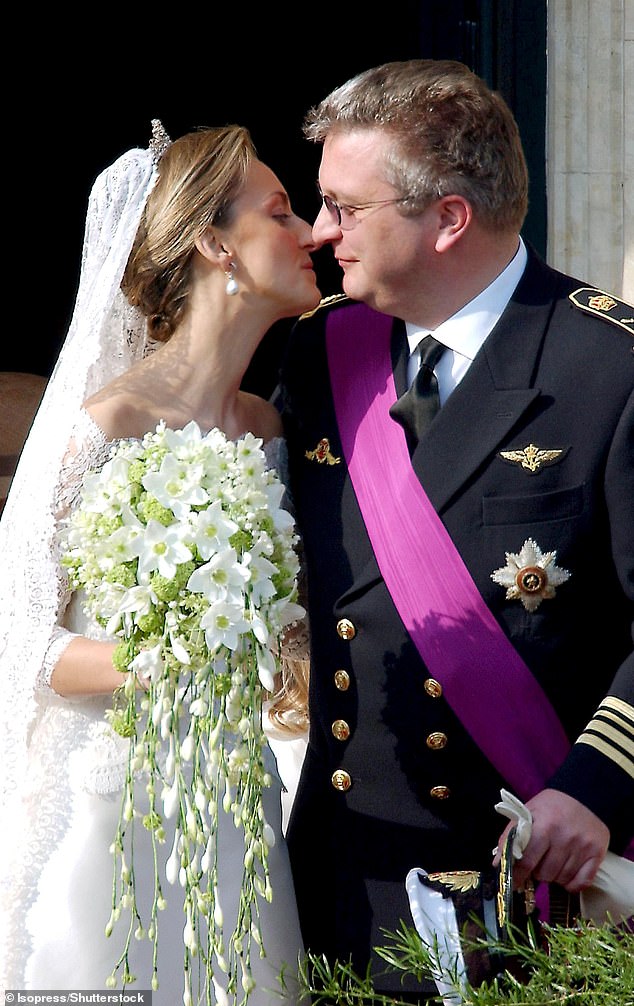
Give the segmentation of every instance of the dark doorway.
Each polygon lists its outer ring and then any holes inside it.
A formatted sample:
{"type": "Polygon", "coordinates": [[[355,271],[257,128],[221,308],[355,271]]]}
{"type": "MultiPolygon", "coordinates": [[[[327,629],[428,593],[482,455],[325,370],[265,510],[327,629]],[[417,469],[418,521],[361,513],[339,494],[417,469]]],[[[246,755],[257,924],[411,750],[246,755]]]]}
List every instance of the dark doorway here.
{"type": "MultiPolygon", "coordinates": [[[[545,247],[545,124],[546,0],[456,0],[401,2],[374,11],[365,4],[323,4],[300,14],[276,4],[214,8],[197,4],[168,8],[161,17],[150,9],[121,13],[116,27],[95,25],[89,31],[66,13],[29,29],[29,46],[21,64],[37,82],[28,98],[22,97],[12,110],[18,157],[13,163],[23,224],[17,230],[16,278],[15,321],[0,347],[0,368],[49,376],[64,338],[76,292],[87,195],[96,175],[125,149],[148,142],[151,118],[160,117],[173,137],[199,126],[238,121],[250,127],[261,158],[271,165],[288,188],[296,212],[311,220],[318,208],[314,184],[320,151],[302,139],[301,124],[306,110],[337,85],[359,71],[385,61],[421,57],[460,59],[502,92],[518,119],[531,171],[531,208],[524,233],[542,253],[545,247]]],[[[265,339],[246,378],[248,388],[268,394],[274,380],[279,352],[288,328],[282,323],[265,339]]],[[[316,258],[320,284],[325,294],[338,290],[339,276],[327,249],[316,258]]]]}

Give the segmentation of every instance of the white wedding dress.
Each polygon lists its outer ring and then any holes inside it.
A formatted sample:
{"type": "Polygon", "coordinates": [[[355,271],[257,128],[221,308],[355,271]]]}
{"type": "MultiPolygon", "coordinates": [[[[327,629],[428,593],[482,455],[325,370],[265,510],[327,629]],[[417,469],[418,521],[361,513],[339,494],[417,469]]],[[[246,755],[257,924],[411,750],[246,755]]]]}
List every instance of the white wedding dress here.
{"type": "MultiPolygon", "coordinates": [[[[103,715],[112,702],[109,695],[68,700],[55,694],[49,684],[52,668],[73,632],[99,639],[103,633],[82,611],[80,594],[70,597],[60,576],[61,626],[55,630],[37,688],[37,715],[31,730],[26,785],[10,820],[11,849],[5,850],[3,868],[9,879],[3,895],[4,988],[38,990],[103,990],[122,949],[128,924],[122,919],[108,939],[104,932],[111,913],[113,870],[111,844],[117,828],[128,746],[107,724],[103,715]]],[[[271,750],[266,750],[274,783],[264,794],[266,817],[277,839],[268,857],[274,900],[260,904],[265,960],[259,959],[257,946],[253,946],[252,963],[257,986],[248,1000],[250,1006],[295,1002],[293,978],[302,947],[291,873],[281,826],[282,782],[271,750]],[[283,997],[277,975],[286,966],[291,989],[283,997]]],[[[183,1001],[183,912],[181,887],[162,883],[168,907],[159,914],[159,989],[153,993],[153,1006],[176,1006],[183,1001]]],[[[223,869],[219,891],[228,935],[236,915],[243,865],[243,844],[231,818],[221,812],[220,839],[223,869]]],[[[87,414],[82,411],[79,452],[65,472],[58,496],[62,513],[68,506],[85,471],[103,464],[108,443],[87,414]]],[[[154,884],[151,835],[142,827],[135,828],[135,873],[141,911],[148,917],[154,884]]],[[[129,991],[149,989],[152,970],[152,943],[146,938],[132,941],[130,972],[137,977],[129,991]]],[[[271,740],[290,789],[303,753],[304,738],[285,740],[277,733],[271,740]]],[[[167,839],[160,849],[162,875],[173,845],[166,820],[167,839]]],[[[275,463],[270,453],[285,449],[282,440],[267,445],[269,461],[275,463]]],[[[137,785],[139,802],[146,796],[142,778],[137,785]]]]}

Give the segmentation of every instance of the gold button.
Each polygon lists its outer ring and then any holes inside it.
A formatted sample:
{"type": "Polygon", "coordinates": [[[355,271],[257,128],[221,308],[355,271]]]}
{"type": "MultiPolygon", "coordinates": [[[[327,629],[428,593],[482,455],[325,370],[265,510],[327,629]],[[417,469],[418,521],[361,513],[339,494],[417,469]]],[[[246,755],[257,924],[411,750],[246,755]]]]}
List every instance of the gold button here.
{"type": "Polygon", "coordinates": [[[337,632],[342,639],[347,640],[353,639],[356,634],[356,629],[352,622],[348,618],[343,618],[337,622],[337,632]]]}
{"type": "Polygon", "coordinates": [[[350,683],[350,676],[344,669],[338,669],[334,675],[334,681],[336,688],[342,691],[348,690],[350,683]]]}
{"type": "Polygon", "coordinates": [[[352,783],[351,777],[347,771],[340,769],[334,772],[331,778],[332,785],[337,790],[343,792],[347,791],[351,787],[352,783]]]}
{"type": "Polygon", "coordinates": [[[429,696],[433,698],[439,698],[442,694],[442,686],[438,681],[432,678],[427,678],[424,683],[424,689],[429,696]]]}
{"type": "Polygon", "coordinates": [[[331,729],[335,738],[340,741],[344,741],[348,739],[350,735],[350,728],[347,722],[341,718],[333,722],[331,729]]]}
{"type": "Polygon", "coordinates": [[[449,798],[450,794],[450,789],[446,786],[442,785],[438,785],[431,788],[430,793],[431,797],[435,799],[442,800],[449,798]]]}
{"type": "Polygon", "coordinates": [[[442,750],[447,745],[448,737],[442,732],[434,732],[427,736],[426,743],[431,750],[442,750]]]}

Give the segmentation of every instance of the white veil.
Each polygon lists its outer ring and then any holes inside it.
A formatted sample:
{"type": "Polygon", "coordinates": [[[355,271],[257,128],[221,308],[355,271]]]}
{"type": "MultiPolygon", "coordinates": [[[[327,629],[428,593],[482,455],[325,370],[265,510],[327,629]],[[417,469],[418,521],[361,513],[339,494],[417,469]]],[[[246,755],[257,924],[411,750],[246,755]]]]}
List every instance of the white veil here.
{"type": "Polygon", "coordinates": [[[131,149],[97,177],[89,198],[78,292],[69,331],[26,442],[11,487],[0,524],[0,815],[7,824],[8,801],[19,794],[26,765],[26,745],[37,707],[35,689],[48,645],[59,616],[60,592],[55,543],[55,502],[62,463],[83,401],[145,354],[146,320],[128,304],[119,287],[149,192],[156,181],[158,160],[169,141],[158,120],[153,120],[153,138],[148,149],[131,149]]]}

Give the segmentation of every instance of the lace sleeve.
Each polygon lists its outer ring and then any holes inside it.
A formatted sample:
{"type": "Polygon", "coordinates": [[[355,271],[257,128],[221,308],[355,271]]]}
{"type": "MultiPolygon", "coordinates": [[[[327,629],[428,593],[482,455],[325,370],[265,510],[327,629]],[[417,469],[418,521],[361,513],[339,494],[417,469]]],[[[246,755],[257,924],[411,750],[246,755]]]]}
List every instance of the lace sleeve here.
{"type": "Polygon", "coordinates": [[[73,429],[70,441],[62,462],[58,484],[56,488],[55,501],[56,522],[58,526],[77,502],[85,474],[88,470],[101,467],[108,457],[112,444],[87,411],[81,408],[76,424],[73,429]]]}
{"type": "MultiPolygon", "coordinates": [[[[63,522],[77,503],[85,474],[89,470],[101,466],[108,456],[111,444],[89,414],[82,409],[72,432],[72,436],[62,462],[59,479],[55,492],[54,502],[56,531],[59,532],[63,522]]],[[[35,684],[36,692],[51,690],[51,678],[56,664],[71,641],[77,634],[66,628],[62,622],[71,596],[66,573],[58,560],[56,564],[57,571],[58,623],[53,628],[35,684]]]]}

